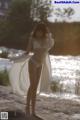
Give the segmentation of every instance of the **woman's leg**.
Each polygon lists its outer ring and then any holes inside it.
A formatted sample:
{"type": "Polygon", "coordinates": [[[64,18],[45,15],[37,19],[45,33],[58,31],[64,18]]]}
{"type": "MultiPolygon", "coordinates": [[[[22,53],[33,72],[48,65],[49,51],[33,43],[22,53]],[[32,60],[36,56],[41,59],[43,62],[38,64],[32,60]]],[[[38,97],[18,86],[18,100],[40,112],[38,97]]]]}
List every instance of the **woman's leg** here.
{"type": "Polygon", "coordinates": [[[42,65],[39,67],[37,67],[36,71],[37,69],[36,74],[36,79],[35,79],[32,93],[32,101],[31,99],[32,103],[32,115],[35,115],[35,110],[36,98],[36,94],[38,86],[41,73],[42,65]]]}
{"type": "Polygon", "coordinates": [[[26,109],[26,113],[29,114],[30,114],[30,101],[31,97],[30,86],[28,89],[27,96],[27,100],[26,109]]]}
{"type": "Polygon", "coordinates": [[[35,85],[33,84],[35,84],[36,76],[36,68],[34,63],[30,60],[29,61],[28,67],[29,69],[29,73],[30,81],[30,85],[28,89],[27,96],[27,101],[26,108],[26,112],[30,114],[30,102],[32,98],[32,95],[34,90],[33,90],[35,85]]]}
{"type": "Polygon", "coordinates": [[[41,72],[42,66],[42,65],[37,66],[37,64],[36,64],[31,60],[30,59],[28,66],[29,64],[29,70],[30,82],[30,86],[28,90],[27,97],[27,108],[30,113],[30,100],[32,104],[32,114],[35,114],[35,109],[36,95],[38,85],[41,72]]]}

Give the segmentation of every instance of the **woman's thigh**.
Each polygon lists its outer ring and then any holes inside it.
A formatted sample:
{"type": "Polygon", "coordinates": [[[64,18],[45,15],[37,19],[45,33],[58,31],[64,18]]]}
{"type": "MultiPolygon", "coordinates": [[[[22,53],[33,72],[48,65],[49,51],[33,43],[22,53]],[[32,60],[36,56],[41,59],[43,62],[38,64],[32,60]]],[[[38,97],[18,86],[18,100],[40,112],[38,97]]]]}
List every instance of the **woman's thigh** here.
{"type": "Polygon", "coordinates": [[[37,66],[30,60],[28,65],[29,65],[28,69],[29,67],[29,73],[30,81],[30,85],[34,87],[34,88],[38,86],[39,81],[41,73],[42,67],[42,65],[38,66],[40,67],[35,67],[37,66]]]}
{"type": "MultiPolygon", "coordinates": [[[[37,82],[39,82],[40,77],[41,75],[42,65],[40,65],[37,69],[37,82]]],[[[37,83],[37,84],[38,84],[39,83],[37,83]]]]}
{"type": "Polygon", "coordinates": [[[34,85],[35,81],[37,77],[36,78],[36,73],[37,71],[35,66],[30,59],[28,65],[29,75],[30,81],[30,85],[34,85]]]}

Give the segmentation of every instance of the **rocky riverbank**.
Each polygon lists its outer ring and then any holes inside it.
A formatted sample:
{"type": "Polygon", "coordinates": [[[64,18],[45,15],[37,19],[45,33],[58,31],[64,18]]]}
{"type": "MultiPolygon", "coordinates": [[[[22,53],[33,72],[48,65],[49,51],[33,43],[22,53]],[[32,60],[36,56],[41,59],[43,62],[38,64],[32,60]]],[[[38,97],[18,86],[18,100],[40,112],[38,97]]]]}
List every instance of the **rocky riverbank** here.
{"type": "Polygon", "coordinates": [[[32,117],[28,118],[25,114],[25,106],[26,102],[25,101],[25,97],[23,97],[13,94],[11,89],[10,87],[6,87],[0,86],[0,112],[4,111],[8,111],[9,113],[9,120],[80,120],[80,101],[65,99],[57,98],[53,97],[53,98],[41,96],[37,96],[36,109],[36,111],[37,115],[41,118],[34,118],[32,117]]]}

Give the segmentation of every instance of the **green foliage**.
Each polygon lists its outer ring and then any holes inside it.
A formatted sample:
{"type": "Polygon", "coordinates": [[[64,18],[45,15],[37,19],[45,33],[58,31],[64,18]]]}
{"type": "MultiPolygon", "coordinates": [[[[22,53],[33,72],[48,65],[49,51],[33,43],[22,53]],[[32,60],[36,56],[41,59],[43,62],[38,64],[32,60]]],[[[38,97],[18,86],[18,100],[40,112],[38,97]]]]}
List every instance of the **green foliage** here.
{"type": "Polygon", "coordinates": [[[44,21],[46,22],[48,17],[49,17],[51,12],[52,12],[53,9],[52,9],[50,0],[47,0],[43,1],[37,0],[36,3],[33,3],[33,9],[32,13],[34,20],[35,18],[39,20],[44,21]]]}
{"type": "Polygon", "coordinates": [[[2,58],[7,58],[8,57],[8,53],[9,52],[5,51],[1,53],[0,56],[2,58]]]}
{"type": "Polygon", "coordinates": [[[31,0],[13,0],[10,8],[8,16],[8,20],[9,24],[8,24],[12,32],[15,32],[16,35],[22,35],[26,33],[29,29],[29,25],[31,25],[32,20],[30,16],[30,12],[31,0]]]}
{"type": "Polygon", "coordinates": [[[6,38],[8,29],[7,25],[7,21],[3,19],[4,20],[0,19],[0,41],[4,40],[6,38]]]}
{"type": "Polygon", "coordinates": [[[47,19],[47,17],[49,14],[49,3],[48,5],[47,0],[42,4],[39,4],[40,2],[40,0],[37,1],[38,3],[38,7],[37,4],[34,6],[35,1],[29,0],[12,0],[7,16],[8,17],[4,20],[0,21],[0,42],[1,40],[3,45],[4,44],[8,46],[8,45],[10,46],[11,45],[12,47],[12,44],[15,44],[15,46],[22,46],[24,43],[26,47],[27,46],[26,44],[28,41],[27,42],[28,38],[28,37],[33,28],[33,23],[35,23],[34,21],[34,17],[37,17],[33,15],[34,11],[35,7],[36,8],[36,12],[39,12],[35,15],[41,19],[45,19],[43,18],[47,19]]]}
{"type": "Polygon", "coordinates": [[[10,85],[9,81],[9,77],[6,69],[5,70],[0,72],[0,85],[6,86],[10,85]]]}
{"type": "Polygon", "coordinates": [[[14,0],[11,2],[11,6],[10,6],[8,14],[6,19],[0,20],[0,41],[1,43],[6,45],[13,46],[12,44],[15,44],[15,46],[22,44],[21,45],[24,43],[25,45],[25,41],[27,44],[27,41],[26,41],[31,30],[33,22],[31,16],[30,18],[30,13],[31,1],[33,0],[14,0]],[[25,35],[25,39],[24,37],[25,35]]]}
{"type": "Polygon", "coordinates": [[[61,17],[62,19],[66,18],[64,19],[69,18],[69,20],[72,16],[73,14],[74,16],[75,10],[73,8],[69,7],[67,8],[62,8],[64,9],[60,8],[56,8],[54,13],[57,17],[61,17]]]}

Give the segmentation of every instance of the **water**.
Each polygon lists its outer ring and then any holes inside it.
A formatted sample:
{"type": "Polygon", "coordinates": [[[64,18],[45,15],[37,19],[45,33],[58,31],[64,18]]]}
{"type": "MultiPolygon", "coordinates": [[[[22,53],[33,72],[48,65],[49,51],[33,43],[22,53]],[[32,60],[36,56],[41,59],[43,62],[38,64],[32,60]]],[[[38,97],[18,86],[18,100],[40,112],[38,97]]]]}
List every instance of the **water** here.
{"type": "Polygon", "coordinates": [[[71,93],[76,94],[80,94],[80,56],[51,56],[50,58],[51,62],[52,70],[53,81],[57,82],[60,88],[61,85],[60,91],[61,89],[61,92],[71,93]]]}
{"type": "Polygon", "coordinates": [[[12,61],[11,63],[9,59],[0,58],[0,71],[2,71],[6,69],[9,69],[11,67],[12,63],[12,61]]]}
{"type": "MultiPolygon", "coordinates": [[[[67,97],[69,93],[70,94],[75,94],[79,95],[80,93],[80,56],[50,56],[51,63],[52,73],[52,81],[56,82],[58,86],[57,92],[55,93],[64,93],[66,95],[65,93],[67,93],[67,97]]],[[[6,59],[0,58],[0,70],[9,69],[12,65],[12,64],[9,59],[6,59]]]]}

